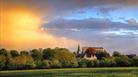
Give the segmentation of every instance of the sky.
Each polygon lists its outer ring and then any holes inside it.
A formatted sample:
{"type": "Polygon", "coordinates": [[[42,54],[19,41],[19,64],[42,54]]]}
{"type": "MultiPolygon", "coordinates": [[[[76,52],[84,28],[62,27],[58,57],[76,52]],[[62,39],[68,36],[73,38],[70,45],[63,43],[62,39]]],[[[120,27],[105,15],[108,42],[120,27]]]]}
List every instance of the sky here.
{"type": "Polygon", "coordinates": [[[0,48],[14,49],[23,50],[21,49],[43,48],[52,47],[50,48],[59,47],[64,47],[69,49],[72,51],[76,51],[78,43],[79,43],[81,47],[102,47],[109,51],[111,53],[114,51],[118,51],[122,53],[128,54],[132,53],[130,54],[138,53],[138,0],[0,0],[0,48]]]}

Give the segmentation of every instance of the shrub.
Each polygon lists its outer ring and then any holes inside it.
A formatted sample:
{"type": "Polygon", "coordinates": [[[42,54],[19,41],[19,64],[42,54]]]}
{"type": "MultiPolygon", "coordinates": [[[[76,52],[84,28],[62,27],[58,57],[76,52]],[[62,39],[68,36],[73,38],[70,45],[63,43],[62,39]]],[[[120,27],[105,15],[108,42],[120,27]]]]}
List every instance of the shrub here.
{"type": "Polygon", "coordinates": [[[88,60],[84,59],[81,59],[79,62],[79,67],[86,68],[88,63],[88,60]]]}
{"type": "Polygon", "coordinates": [[[50,61],[50,64],[52,68],[58,68],[62,67],[61,63],[58,61],[60,60],[54,59],[50,61]]]}
{"type": "Polygon", "coordinates": [[[138,56],[136,56],[132,58],[132,62],[133,60],[132,65],[134,66],[138,66],[138,56]]]}
{"type": "Polygon", "coordinates": [[[48,60],[43,60],[42,63],[42,68],[50,68],[51,66],[50,65],[50,61],[48,60]]]}
{"type": "Polygon", "coordinates": [[[93,63],[94,61],[94,66],[97,67],[99,66],[99,60],[94,60],[93,63]]]}
{"type": "Polygon", "coordinates": [[[122,56],[120,57],[115,57],[115,59],[117,66],[130,66],[131,62],[130,64],[129,59],[127,56],[122,56]]]}

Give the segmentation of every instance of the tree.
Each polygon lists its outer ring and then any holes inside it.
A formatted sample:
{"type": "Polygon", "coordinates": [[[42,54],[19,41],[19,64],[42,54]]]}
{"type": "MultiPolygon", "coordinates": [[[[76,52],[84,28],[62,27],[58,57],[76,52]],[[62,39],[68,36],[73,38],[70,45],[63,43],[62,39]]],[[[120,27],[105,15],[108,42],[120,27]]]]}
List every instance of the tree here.
{"type": "Polygon", "coordinates": [[[8,69],[23,69],[34,68],[35,66],[34,62],[31,56],[27,55],[29,56],[25,55],[27,56],[23,55],[24,56],[20,55],[22,56],[18,56],[10,58],[8,65],[8,69]]]}
{"type": "Polygon", "coordinates": [[[53,56],[54,58],[55,51],[53,49],[49,48],[45,49],[43,51],[43,59],[47,59],[52,60],[53,56]]]}
{"type": "Polygon", "coordinates": [[[105,52],[98,51],[97,53],[96,51],[96,55],[97,59],[107,58],[110,57],[110,54],[105,51],[105,52]]]}
{"type": "Polygon", "coordinates": [[[118,52],[118,51],[114,51],[112,55],[114,57],[118,57],[122,55],[118,52]]]}
{"type": "Polygon", "coordinates": [[[79,63],[79,67],[86,68],[88,63],[88,60],[84,59],[82,59],[77,63],[79,63]]]}
{"type": "Polygon", "coordinates": [[[30,54],[26,51],[22,51],[21,50],[20,55],[28,55],[30,54]]]}
{"type": "Polygon", "coordinates": [[[8,54],[7,50],[3,48],[1,49],[0,50],[0,55],[2,55],[7,56],[8,54]]]}
{"type": "Polygon", "coordinates": [[[138,56],[136,56],[132,58],[132,62],[133,60],[132,65],[134,66],[138,66],[138,56]]]}
{"type": "Polygon", "coordinates": [[[93,67],[94,65],[94,61],[90,60],[91,61],[88,61],[87,67],[93,67]]]}
{"type": "Polygon", "coordinates": [[[2,48],[1,50],[0,48],[0,69],[7,69],[7,65],[10,58],[8,51],[6,49],[2,48]]]}
{"type": "Polygon", "coordinates": [[[108,62],[107,63],[104,59],[100,59],[102,60],[99,60],[99,65],[100,67],[104,67],[107,66],[108,62]]]}
{"type": "Polygon", "coordinates": [[[117,66],[130,66],[131,62],[130,64],[130,59],[126,56],[121,56],[119,57],[115,57],[115,59],[117,66]]]}
{"type": "Polygon", "coordinates": [[[117,65],[115,60],[113,59],[115,58],[111,58],[109,61],[111,67],[113,67],[117,65]]]}
{"type": "Polygon", "coordinates": [[[12,57],[16,57],[20,55],[19,54],[18,51],[14,50],[11,50],[10,53],[12,57]]]}
{"type": "Polygon", "coordinates": [[[50,64],[52,68],[61,68],[62,66],[60,62],[58,61],[60,60],[54,59],[50,61],[50,64]]]}
{"type": "Polygon", "coordinates": [[[116,61],[115,63],[114,59],[110,58],[102,58],[104,59],[100,60],[100,66],[102,66],[106,67],[104,66],[108,67],[115,66],[116,65],[116,61]]]}
{"type": "Polygon", "coordinates": [[[47,60],[43,60],[43,62],[44,66],[42,67],[46,68],[50,68],[51,67],[50,63],[51,62],[47,60]]]}
{"type": "Polygon", "coordinates": [[[4,69],[6,61],[6,57],[4,55],[0,55],[0,70],[4,69]]]}
{"type": "Polygon", "coordinates": [[[55,49],[55,53],[53,58],[59,60],[59,61],[62,65],[62,67],[77,67],[78,65],[77,59],[76,59],[75,55],[68,50],[69,49],[63,48],[55,48],[54,51],[55,49]]]}
{"type": "Polygon", "coordinates": [[[42,59],[42,54],[38,49],[34,49],[30,51],[30,53],[34,60],[37,61],[42,59]]]}
{"type": "Polygon", "coordinates": [[[99,60],[94,60],[93,63],[94,61],[94,66],[97,67],[99,66],[99,60]]]}

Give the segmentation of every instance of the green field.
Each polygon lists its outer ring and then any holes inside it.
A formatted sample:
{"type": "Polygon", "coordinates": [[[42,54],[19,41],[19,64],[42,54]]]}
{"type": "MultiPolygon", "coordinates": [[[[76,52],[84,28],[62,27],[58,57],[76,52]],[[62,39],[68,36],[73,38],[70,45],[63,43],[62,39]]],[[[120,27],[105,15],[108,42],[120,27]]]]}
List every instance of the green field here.
{"type": "Polygon", "coordinates": [[[121,68],[117,67],[117,68],[115,67],[113,68],[73,68],[57,69],[48,69],[32,70],[22,70],[6,71],[0,71],[0,77],[138,77],[138,67],[119,67],[121,68]]]}

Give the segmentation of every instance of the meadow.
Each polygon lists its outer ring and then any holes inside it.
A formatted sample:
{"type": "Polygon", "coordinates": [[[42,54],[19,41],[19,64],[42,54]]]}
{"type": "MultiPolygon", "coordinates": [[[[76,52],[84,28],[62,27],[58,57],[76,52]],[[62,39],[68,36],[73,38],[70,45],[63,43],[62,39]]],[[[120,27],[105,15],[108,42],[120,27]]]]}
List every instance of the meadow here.
{"type": "Polygon", "coordinates": [[[43,69],[27,70],[16,70],[0,71],[0,77],[138,77],[138,67],[107,67],[109,68],[105,67],[101,68],[103,67],[99,68],[70,68],[54,69],[43,69]]]}

